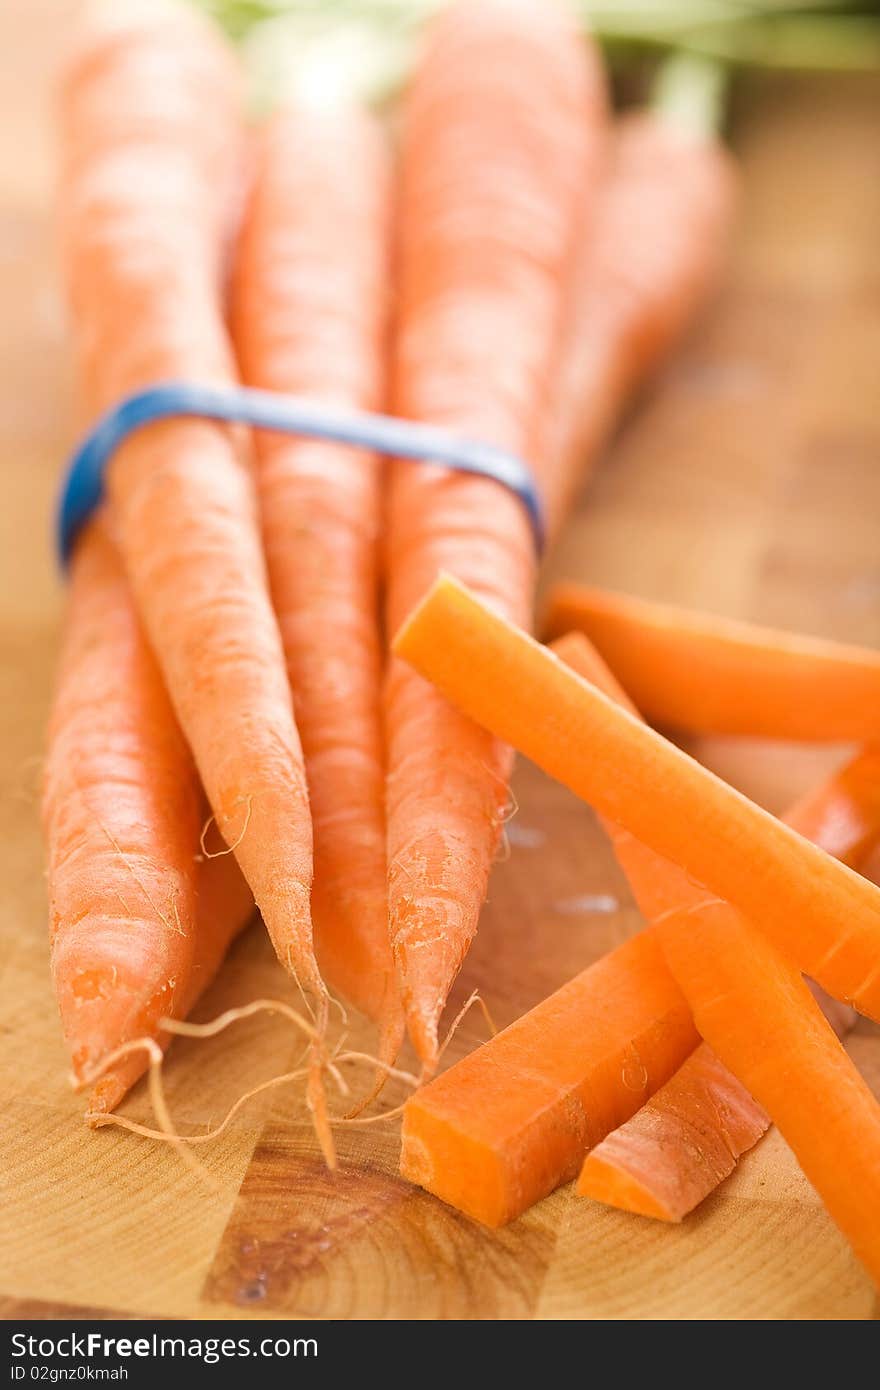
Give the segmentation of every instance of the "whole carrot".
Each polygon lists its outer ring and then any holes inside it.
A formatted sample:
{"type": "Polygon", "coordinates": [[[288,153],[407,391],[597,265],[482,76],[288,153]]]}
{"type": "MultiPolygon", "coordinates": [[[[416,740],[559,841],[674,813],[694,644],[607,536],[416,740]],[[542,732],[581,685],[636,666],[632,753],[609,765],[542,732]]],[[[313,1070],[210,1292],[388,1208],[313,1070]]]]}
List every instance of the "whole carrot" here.
{"type": "Polygon", "coordinates": [[[735,206],[736,180],[731,158],[708,128],[684,128],[663,109],[655,107],[623,116],[613,128],[607,170],[599,192],[590,234],[586,234],[577,260],[563,352],[554,387],[554,407],[549,416],[545,467],[550,473],[544,489],[549,535],[554,537],[587,470],[594,465],[634,391],[662,361],[687,328],[717,280],[735,206]]]}
{"type": "MultiPolygon", "coordinates": [[[[131,390],[168,377],[220,383],[233,381],[234,369],[221,311],[221,272],[231,181],[237,176],[240,140],[237,69],[214,30],[188,9],[149,4],[129,19],[127,5],[114,6],[110,23],[87,27],[67,70],[62,95],[62,240],[82,384],[88,409],[97,413],[131,390]]],[[[234,850],[254,893],[280,959],[312,995],[327,1000],[313,953],[310,922],[311,830],[302,755],[294,720],[280,637],[268,594],[246,440],[212,423],[188,421],[153,426],[134,435],[111,461],[107,479],[109,507],[134,596],[223,837],[234,850]]]]}
{"type": "MultiPolygon", "coordinates": [[[[327,982],[381,1025],[388,1059],[399,1050],[403,1023],[388,941],[378,571],[382,471],[378,459],[341,446],[262,433],[256,438],[256,476],[271,591],[280,626],[306,766],[313,823],[315,864],[312,903],[318,959],[327,982]]],[[[243,376],[251,384],[352,408],[377,409],[383,405],[390,198],[390,165],[382,134],[365,111],[354,106],[289,100],[259,135],[233,282],[233,331],[243,376]]]]}
{"type": "MultiPolygon", "coordinates": [[[[253,904],[231,856],[197,864],[204,803],[196,770],[136,617],[119,559],[102,523],[96,521],[81,537],[72,566],[63,652],[49,730],[44,779],[43,813],[48,855],[52,973],[75,1080],[83,1083],[110,1052],[140,1036],[157,1036],[159,1020],[166,1015],[183,1016],[212,977],[233,935],[249,918],[253,904]]],[[[145,1068],[145,1055],[135,1052],[100,1081],[90,1108],[112,1109],[145,1068]]]]}
{"type": "MultiPolygon", "coordinates": [[[[404,105],[400,208],[399,301],[393,364],[393,407],[399,415],[443,425],[534,460],[545,429],[551,378],[558,359],[565,297],[586,186],[594,187],[604,96],[597,59],[582,43],[569,16],[553,4],[478,0],[446,10],[433,28],[404,105]]],[[[448,992],[475,930],[503,814],[511,755],[399,663],[393,661],[387,685],[389,914],[392,940],[411,1038],[428,1067],[436,1059],[438,1023],[448,992]]],[[[508,616],[528,622],[535,571],[533,538],[521,504],[492,482],[402,462],[392,467],[388,524],[388,623],[394,630],[444,567],[464,578],[508,616]]]]}

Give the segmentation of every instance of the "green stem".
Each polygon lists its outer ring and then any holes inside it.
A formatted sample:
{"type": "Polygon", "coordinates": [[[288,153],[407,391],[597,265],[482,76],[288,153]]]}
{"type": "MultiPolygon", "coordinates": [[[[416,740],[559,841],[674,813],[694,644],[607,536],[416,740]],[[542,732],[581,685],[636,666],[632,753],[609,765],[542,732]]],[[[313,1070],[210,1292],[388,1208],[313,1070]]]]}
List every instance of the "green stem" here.
{"type": "Polygon", "coordinates": [[[650,103],[653,110],[675,127],[695,139],[708,141],[718,133],[723,121],[728,80],[728,75],[723,65],[699,55],[687,52],[673,54],[662,63],[652,86],[650,103]]]}

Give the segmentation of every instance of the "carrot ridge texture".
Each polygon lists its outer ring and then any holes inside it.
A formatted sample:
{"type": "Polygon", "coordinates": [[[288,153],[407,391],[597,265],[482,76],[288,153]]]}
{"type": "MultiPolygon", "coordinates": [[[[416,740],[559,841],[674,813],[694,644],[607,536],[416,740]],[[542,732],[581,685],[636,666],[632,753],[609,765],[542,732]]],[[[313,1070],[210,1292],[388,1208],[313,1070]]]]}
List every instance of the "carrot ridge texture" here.
{"type": "MultiPolygon", "coordinates": [[[[216,970],[231,940],[252,914],[252,900],[231,857],[196,863],[205,808],[196,770],[136,616],[119,558],[100,520],[84,531],[72,563],[63,649],[48,737],[43,796],[43,818],[47,846],[52,974],[75,1080],[81,1082],[114,1048],[145,1035],[160,1037],[157,1024],[164,1015],[184,1017],[216,970]]],[[[120,1063],[99,1083],[94,1104],[110,1110],[146,1068],[145,1056],[137,1052],[120,1063]]]]}
{"type": "Polygon", "coordinates": [[[551,590],[544,625],[549,639],[576,628],[588,636],[650,722],[705,733],[737,734],[818,741],[876,742],[880,736],[880,652],[810,636],[797,635],[616,592],[564,582],[551,590]]]}
{"type": "Polygon", "coordinates": [[[565,666],[554,654],[489,610],[450,577],[443,577],[399,632],[393,648],[473,718],[508,741],[633,836],[633,853],[654,851],[680,866],[693,880],[741,910],[834,997],[848,1001],[871,1018],[880,1019],[880,889],[829,856],[715,776],[565,666]]]}
{"type": "MultiPolygon", "coordinates": [[[[242,142],[238,69],[231,53],[208,23],[184,7],[146,6],[136,18],[89,22],[67,67],[62,92],[61,234],[84,405],[93,416],[127,393],[159,379],[178,377],[221,384],[235,379],[221,305],[224,242],[242,142]]],[[[257,900],[279,958],[318,1000],[327,1000],[313,952],[309,900],[312,871],[311,826],[302,753],[294,720],[281,640],[268,593],[246,435],[212,423],[176,420],[138,431],[115,456],[106,475],[109,512],[134,597],[222,835],[234,851],[257,900]]]]}
{"type": "MultiPolygon", "coordinates": [[[[305,760],[314,835],[313,914],[317,957],[327,983],[381,1025],[389,1060],[398,1052],[404,1027],[388,937],[384,797],[384,754],[381,705],[382,651],[379,618],[379,556],[383,470],[379,459],[342,446],[258,432],[255,442],[256,478],[271,591],[281,633],[305,760]]],[[[257,139],[252,180],[233,275],[233,327],[242,374],[247,384],[302,395],[337,406],[373,410],[383,407],[391,188],[388,151],[381,131],[366,111],[350,104],[320,105],[292,99],[273,115],[257,139]]]]}

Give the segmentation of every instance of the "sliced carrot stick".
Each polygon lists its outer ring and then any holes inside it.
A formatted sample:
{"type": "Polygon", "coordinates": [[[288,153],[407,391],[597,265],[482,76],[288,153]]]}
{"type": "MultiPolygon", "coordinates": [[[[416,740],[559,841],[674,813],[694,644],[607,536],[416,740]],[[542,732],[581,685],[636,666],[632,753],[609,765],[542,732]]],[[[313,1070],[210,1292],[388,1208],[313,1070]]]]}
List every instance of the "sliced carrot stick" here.
{"type": "Polygon", "coordinates": [[[603,958],[484,1045],[418,1091],[406,1104],[403,1123],[401,1173],[488,1226],[500,1226],[576,1174],[584,1152],[633,1113],[674,1071],[699,1041],[688,1012],[652,935],[642,933],[603,958]]]}
{"type": "Polygon", "coordinates": [[[544,624],[549,638],[576,628],[588,636],[650,722],[697,731],[819,741],[877,742],[880,737],[880,651],[780,631],[602,589],[566,583],[551,590],[544,624]]]}
{"type": "MultiPolygon", "coordinates": [[[[568,1177],[585,1147],[602,1140],[616,1108],[632,1115],[632,1065],[596,1069],[596,1058],[619,1058],[622,1044],[640,1057],[650,1073],[647,1095],[664,1073],[646,1062],[654,1044],[673,1044],[663,1063],[687,1056],[694,1039],[682,1026],[672,995],[656,970],[657,958],[649,935],[641,935],[601,962],[608,974],[595,965],[497,1037],[417,1093],[405,1109],[401,1172],[484,1223],[495,1225],[513,1218],[568,1177]],[[636,1002],[659,1005],[652,1031],[636,1002]],[[624,1013],[619,1013],[610,992],[614,988],[625,1002],[624,1013]],[[574,1106],[571,1100],[575,1084],[581,1100],[574,1106]],[[619,1028],[629,1020],[631,1027],[621,1035],[619,1028]]],[[[655,1197],[656,1206],[671,1201],[670,1189],[699,1201],[698,1184],[720,1180],[727,1138],[743,1141],[757,1110],[743,1086],[728,1074],[723,1090],[735,1103],[741,1121],[710,1136],[716,1166],[696,1162],[674,1183],[671,1175],[655,1197]]],[[[795,811],[806,834],[828,829],[841,853],[850,851],[840,827],[849,824],[855,840],[866,841],[865,822],[857,810],[847,817],[827,817],[818,792],[795,811]]],[[[562,657],[580,665],[592,651],[583,637],[557,643],[562,657]]],[[[654,876],[667,874],[673,902],[676,881],[689,887],[679,868],[654,856],[654,876]]],[[[830,805],[841,806],[845,773],[826,783],[830,805]]],[[[664,1137],[653,1124],[647,1137],[640,1110],[629,1122],[646,1142],[664,1137]]],[[[674,1112],[665,1131],[672,1143],[679,1116],[674,1112]]],[[[604,674],[601,660],[592,654],[598,676],[604,674]]],[[[640,1210],[648,1210],[646,1194],[639,1192],[640,1210]]],[[[848,785],[862,786],[857,776],[848,785]]],[[[873,830],[880,834],[880,815],[873,830]]]]}
{"type": "MultiPolygon", "coordinates": [[[[445,10],[433,27],[404,106],[400,211],[399,300],[393,370],[393,406],[401,415],[438,424],[535,459],[546,432],[552,375],[560,353],[566,289],[587,189],[594,192],[604,106],[603,82],[596,54],[585,48],[570,15],[546,0],[470,0],[445,10]]],[[[400,663],[392,663],[387,687],[389,908],[391,935],[412,1041],[426,1066],[436,1061],[438,1023],[451,985],[475,931],[503,818],[510,761],[508,752],[458,713],[400,663]]],[[[388,624],[395,628],[443,567],[457,572],[507,614],[524,623],[529,617],[535,573],[534,541],[521,503],[491,481],[402,462],[391,469],[388,533],[388,624]]]]}
{"type": "Polygon", "coordinates": [[[826,1021],[798,971],[763,934],[723,903],[711,902],[700,906],[698,927],[688,912],[671,916],[662,924],[660,938],[668,964],[688,997],[699,1032],[777,1124],[827,1208],[876,1282],[880,1282],[880,1106],[826,1021]]]}
{"type": "MultiPolygon", "coordinates": [[[[340,446],[263,433],[256,438],[257,478],[265,550],[305,757],[314,832],[315,873],[312,900],[317,958],[328,984],[381,1024],[387,1061],[398,1052],[404,1027],[388,938],[378,574],[382,471],[379,460],[340,446]]],[[[385,329],[388,294],[389,164],[382,133],[362,108],[291,101],[272,118],[258,139],[252,185],[236,261],[233,296],[235,341],[246,382],[352,408],[377,409],[383,405],[385,329]]]]}
{"type": "MultiPolygon", "coordinates": [[[[726,902],[721,902],[622,830],[610,825],[616,852],[642,908],[652,922],[671,970],[686,994],[701,1035],[779,1127],[832,1216],[876,1281],[880,1282],[880,1107],[848,1056],[792,961],[726,902]]],[[[596,653],[591,674],[612,699],[620,699],[629,711],[632,704],[596,653]]],[[[803,826],[823,822],[814,801],[797,812],[803,826]]]]}
{"type": "MultiPolygon", "coordinates": [[[[43,812],[48,854],[52,971],[75,1079],[82,1080],[113,1050],[139,1036],[157,1036],[159,1019],[167,1014],[183,1017],[217,968],[232,937],[252,913],[252,901],[231,856],[196,867],[204,805],[196,771],[136,617],[118,557],[102,523],[95,523],[83,534],[73,559],[63,653],[49,732],[45,770],[43,812]]],[[[111,1110],[146,1067],[144,1053],[136,1053],[101,1083],[100,1105],[111,1110]]]]}
{"type": "MultiPolygon", "coordinates": [[[[647,855],[646,890],[652,894],[647,915],[653,919],[680,903],[677,890],[670,898],[665,881],[656,881],[650,866],[655,852],[679,865],[693,880],[742,910],[825,989],[875,1019],[880,1019],[880,889],[831,858],[694,761],[573,672],[552,653],[494,613],[454,580],[443,576],[397,635],[393,649],[477,722],[508,741],[630,833],[633,859],[647,855]]],[[[698,899],[706,895],[702,886],[693,887],[698,899]]]]}
{"type": "MultiPolygon", "coordinates": [[[[742,1085],[706,1047],[697,1050],[637,1114],[599,1144],[586,1158],[578,1183],[578,1192],[613,1205],[669,1221],[680,1221],[732,1172],[738,1157],[759,1140],[770,1121],[742,1085]]],[[[841,860],[858,867],[880,835],[880,759],[872,751],[859,756],[792,807],[784,819],[795,830],[841,860]]],[[[628,698],[584,635],[575,631],[557,640],[551,648],[567,665],[629,708],[628,698]]],[[[659,881],[689,901],[694,888],[677,867],[654,855],[650,874],[632,878],[638,902],[650,910],[659,881]]],[[[812,986],[823,1012],[840,1037],[852,1027],[853,1011],[812,986]]],[[[631,838],[605,822],[624,868],[631,867],[631,838]]]]}
{"type": "MultiPolygon", "coordinates": [[[[222,255],[232,178],[237,176],[240,145],[239,75],[230,53],[209,25],[188,8],[142,5],[131,21],[124,3],[86,29],[67,71],[62,94],[62,237],[82,386],[90,413],[104,409],[131,390],[167,377],[221,383],[233,380],[231,353],[221,314],[222,255]]],[[[234,850],[257,899],[279,957],[326,1011],[326,996],[313,954],[310,923],[311,829],[302,756],[294,721],[282,647],[268,592],[245,437],[211,423],[188,421],[152,426],[133,435],[110,463],[107,481],[110,512],[133,593],[223,837],[234,850]]]]}
{"type": "Polygon", "coordinates": [[[771,1120],[741,1084],[704,1042],[682,1064],[676,1073],[629,1121],[611,1133],[587,1155],[577,1182],[577,1193],[619,1208],[670,1222],[679,1222],[732,1172],[739,1157],[756,1143],[768,1129],[771,1120]]]}

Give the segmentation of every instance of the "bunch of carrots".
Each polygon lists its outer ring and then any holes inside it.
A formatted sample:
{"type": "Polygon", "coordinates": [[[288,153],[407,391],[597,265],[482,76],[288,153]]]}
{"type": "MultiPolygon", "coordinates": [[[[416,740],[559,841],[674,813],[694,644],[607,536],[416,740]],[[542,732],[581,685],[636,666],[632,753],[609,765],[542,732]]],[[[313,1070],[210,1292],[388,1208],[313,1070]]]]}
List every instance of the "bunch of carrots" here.
{"type": "MultiPolygon", "coordinates": [[[[482,1221],[500,1224],[580,1171],[579,1191],[674,1221],[704,1198],[775,1119],[869,1269],[880,1278],[880,1113],[799,973],[873,1018],[880,1018],[880,892],[867,877],[880,831],[880,756],[866,752],[782,823],[768,816],[639,722],[630,695],[652,720],[692,728],[877,742],[880,661],[870,653],[739,628],[594,592],[560,591],[546,619],[556,653],[529,639],[538,559],[523,504],[492,480],[305,440],[189,419],[154,424],[133,434],[109,462],[104,503],[76,540],[45,780],[53,976],[76,1083],[88,1089],[91,1122],[108,1117],[171,1033],[165,1021],[185,1019],[257,905],[277,954],[310,1005],[308,1099],[328,1163],[335,1155],[323,1081],[328,1007],[339,997],[374,1021],[380,1074],[392,1068],[407,1031],[427,1078],[436,1070],[443,1008],[475,931],[505,811],[513,748],[521,748],[599,809],[650,926],[473,1055],[420,1089],[406,1105],[402,1172],[482,1221]]],[[[399,111],[398,142],[355,100],[289,97],[255,133],[245,128],[236,58],[208,22],[180,4],[129,0],[91,8],[67,65],[61,93],[60,229],[84,424],[134,390],[167,379],[246,384],[443,426],[526,458],[539,485],[550,539],[632,395],[681,335],[714,282],[732,209],[733,171],[711,130],[686,128],[663,107],[610,119],[600,58],[562,5],[540,0],[460,0],[431,24],[399,111]]]]}

